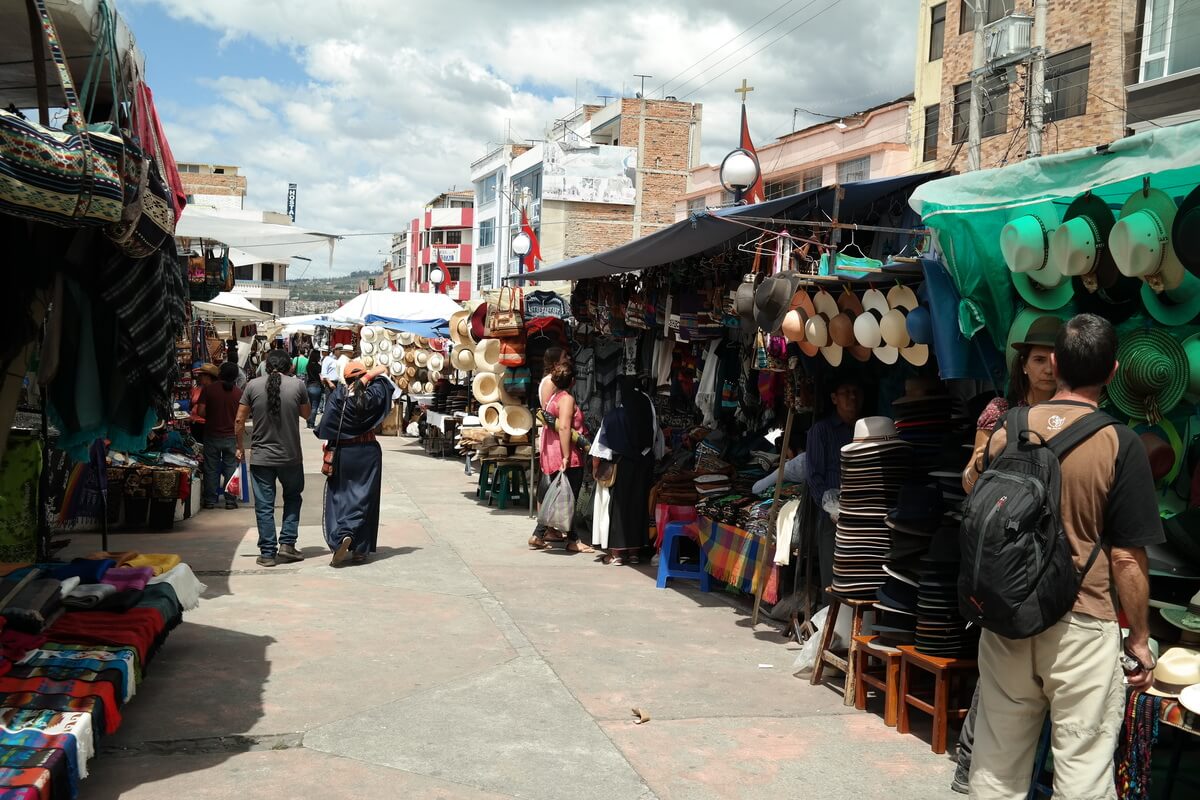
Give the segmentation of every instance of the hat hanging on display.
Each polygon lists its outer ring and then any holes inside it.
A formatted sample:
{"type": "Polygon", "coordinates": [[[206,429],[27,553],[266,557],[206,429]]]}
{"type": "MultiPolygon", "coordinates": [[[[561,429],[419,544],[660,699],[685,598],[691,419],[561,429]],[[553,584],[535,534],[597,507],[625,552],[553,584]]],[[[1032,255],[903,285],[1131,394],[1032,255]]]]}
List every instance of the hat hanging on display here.
{"type": "Polygon", "coordinates": [[[797,343],[801,351],[808,356],[814,356],[819,352],[819,348],[809,343],[805,336],[805,327],[807,320],[816,313],[812,299],[806,291],[801,290],[794,294],[789,304],[789,309],[784,318],[781,328],[784,338],[791,342],[797,343]]]}
{"type": "Polygon", "coordinates": [[[905,315],[905,324],[906,332],[910,340],[910,345],[901,351],[901,356],[907,361],[915,366],[922,366],[928,362],[931,350],[930,345],[933,337],[932,319],[926,306],[918,306],[905,315]]]}
{"type": "Polygon", "coordinates": [[[888,310],[880,320],[880,328],[881,336],[886,345],[899,349],[907,347],[911,342],[906,325],[906,311],[916,306],[916,299],[911,290],[905,287],[895,286],[887,293],[888,310]]]}
{"type": "Polygon", "coordinates": [[[381,366],[387,366],[391,363],[391,358],[388,352],[378,352],[375,356],[375,363],[381,366]]]}
{"type": "Polygon", "coordinates": [[[464,345],[455,348],[451,355],[451,363],[458,369],[464,372],[470,372],[475,370],[475,357],[474,350],[469,346],[464,345]]]}
{"type": "Polygon", "coordinates": [[[396,376],[404,375],[404,366],[402,362],[398,361],[392,361],[389,365],[389,371],[391,375],[396,376]]]}
{"type": "Polygon", "coordinates": [[[373,343],[379,336],[379,329],[373,326],[364,326],[360,332],[360,339],[366,343],[373,343]]]}
{"type": "Polygon", "coordinates": [[[1189,711],[1195,714],[1200,714],[1200,684],[1195,684],[1186,688],[1180,692],[1179,697],[1180,704],[1189,711]]]}
{"type": "Polygon", "coordinates": [[[361,362],[365,367],[369,369],[375,366],[375,360],[373,356],[369,355],[366,355],[361,357],[361,362]]]}
{"type": "Polygon", "coordinates": [[[474,377],[472,383],[472,391],[477,401],[483,404],[500,402],[501,396],[500,377],[496,374],[491,372],[479,372],[474,377]]]}
{"type": "Polygon", "coordinates": [[[518,404],[503,405],[501,410],[500,423],[503,430],[508,434],[514,436],[527,434],[534,427],[534,419],[532,414],[526,406],[518,404]]]}
{"type": "Polygon", "coordinates": [[[883,341],[882,332],[882,320],[891,309],[884,294],[875,288],[865,291],[862,300],[865,312],[855,322],[855,335],[860,344],[871,348],[876,358],[887,364],[895,364],[899,358],[899,350],[883,341]]]}
{"type": "Polygon", "coordinates": [[[404,354],[403,358],[406,363],[411,364],[416,364],[416,352],[417,352],[415,348],[410,347],[404,350],[404,354]]]}
{"type": "Polygon", "coordinates": [[[835,367],[840,366],[843,358],[843,347],[833,340],[833,329],[832,320],[840,314],[836,299],[828,292],[821,288],[814,296],[813,301],[817,314],[806,323],[806,339],[812,344],[817,344],[828,363],[835,367]],[[812,331],[816,338],[808,334],[812,331]]]}
{"type": "Polygon", "coordinates": [[[1189,364],[1183,347],[1173,336],[1158,327],[1131,331],[1120,343],[1117,356],[1119,367],[1116,374],[1107,387],[1108,398],[1120,410],[1131,417],[1156,423],[1182,400],[1188,385],[1189,364]]]}
{"type": "Polygon", "coordinates": [[[1101,275],[1115,270],[1116,266],[1108,246],[1108,239],[1116,220],[1112,210],[1103,199],[1089,191],[1072,201],[1063,215],[1063,221],[1050,237],[1050,261],[1058,271],[1069,277],[1080,278],[1084,289],[1095,292],[1101,284],[1101,275]]]}
{"type": "Polygon", "coordinates": [[[469,337],[470,333],[469,322],[470,312],[464,309],[453,313],[448,320],[448,328],[451,341],[456,345],[464,344],[469,337]],[[460,323],[467,323],[461,327],[460,323]]]}
{"type": "Polygon", "coordinates": [[[412,333],[407,331],[400,331],[397,335],[396,342],[403,346],[408,346],[413,344],[416,336],[412,333]]]}
{"type": "Polygon", "coordinates": [[[396,380],[396,384],[399,389],[406,391],[410,388],[410,379],[405,375],[399,375],[396,380]]]}
{"type": "Polygon", "coordinates": [[[802,277],[797,271],[786,271],[768,277],[758,287],[755,292],[755,310],[754,314],[755,324],[763,331],[769,333],[778,332],[790,307],[791,301],[799,288],[802,277]]]}
{"type": "Polygon", "coordinates": [[[1075,291],[1073,285],[1057,267],[1049,261],[1049,239],[1060,223],[1059,212],[1052,202],[1044,201],[1029,207],[1014,210],[1011,219],[1000,233],[1000,248],[1005,262],[1009,269],[1014,286],[1028,304],[1044,310],[1053,310],[1066,306],[1075,291]]]}
{"type": "Polygon", "coordinates": [[[1182,284],[1185,270],[1171,242],[1171,233],[1178,209],[1170,195],[1158,188],[1137,189],[1126,201],[1121,210],[1120,216],[1109,235],[1109,245],[1118,268],[1124,275],[1144,280],[1154,292],[1176,289],[1182,284]]]}
{"type": "Polygon", "coordinates": [[[1180,286],[1175,289],[1167,289],[1161,292],[1155,292],[1149,283],[1142,284],[1140,291],[1142,300],[1148,314],[1154,319],[1164,325],[1174,327],[1188,324],[1200,314],[1200,279],[1190,273],[1184,273],[1180,286]]]}
{"type": "Polygon", "coordinates": [[[1184,266],[1192,275],[1200,276],[1200,186],[1196,186],[1179,204],[1171,233],[1172,242],[1176,256],[1184,266]]]}
{"type": "Polygon", "coordinates": [[[407,365],[405,368],[405,375],[411,379],[416,377],[417,373],[417,368],[413,365],[407,365]]]}
{"type": "Polygon", "coordinates": [[[871,353],[870,349],[861,345],[856,337],[854,325],[858,317],[863,314],[864,309],[860,298],[846,288],[838,297],[838,306],[846,320],[850,323],[849,330],[849,343],[844,345],[851,356],[858,361],[863,362],[869,361],[871,353]]]}
{"type": "Polygon", "coordinates": [[[1139,432],[1139,437],[1144,445],[1150,465],[1152,477],[1156,483],[1170,476],[1174,469],[1178,459],[1175,451],[1167,440],[1156,432],[1152,431],[1139,432]]]}
{"type": "Polygon", "coordinates": [[[1018,341],[1011,341],[1008,346],[1012,349],[1017,349],[1025,347],[1043,347],[1054,348],[1056,338],[1064,323],[1060,316],[1041,314],[1036,317],[1021,336],[1016,337],[1018,341]]]}
{"type": "Polygon", "coordinates": [[[503,371],[504,367],[501,363],[501,344],[499,339],[482,339],[475,346],[474,356],[475,368],[479,371],[498,372],[503,371]]]}
{"type": "Polygon", "coordinates": [[[493,402],[481,405],[478,413],[481,426],[488,432],[494,434],[502,431],[501,418],[503,411],[503,406],[496,402],[493,402]]]}
{"type": "Polygon", "coordinates": [[[1160,613],[1167,622],[1176,627],[1192,633],[1200,633],[1200,592],[1196,592],[1189,601],[1187,607],[1183,609],[1173,608],[1161,608],[1160,613]]]}
{"type": "Polygon", "coordinates": [[[430,370],[429,375],[429,380],[432,384],[442,380],[444,376],[442,372],[435,370],[430,370]]]}
{"type": "Polygon", "coordinates": [[[428,368],[432,371],[441,372],[446,364],[445,357],[441,352],[432,352],[428,359],[428,368]]]}
{"type": "Polygon", "coordinates": [[[1200,333],[1190,336],[1182,342],[1188,366],[1188,386],[1185,393],[1186,400],[1194,404],[1200,403],[1200,333]]]}
{"type": "Polygon", "coordinates": [[[415,351],[415,364],[419,367],[426,367],[428,364],[430,355],[430,351],[423,349],[419,349],[415,351]]]}
{"type": "Polygon", "coordinates": [[[372,340],[363,340],[360,344],[360,352],[364,355],[373,355],[375,351],[375,346],[372,340]]]}
{"type": "Polygon", "coordinates": [[[1200,650],[1177,646],[1169,649],[1160,656],[1153,672],[1153,682],[1150,688],[1146,689],[1146,693],[1161,697],[1178,697],[1180,693],[1189,687],[1200,683],[1200,650]]]}

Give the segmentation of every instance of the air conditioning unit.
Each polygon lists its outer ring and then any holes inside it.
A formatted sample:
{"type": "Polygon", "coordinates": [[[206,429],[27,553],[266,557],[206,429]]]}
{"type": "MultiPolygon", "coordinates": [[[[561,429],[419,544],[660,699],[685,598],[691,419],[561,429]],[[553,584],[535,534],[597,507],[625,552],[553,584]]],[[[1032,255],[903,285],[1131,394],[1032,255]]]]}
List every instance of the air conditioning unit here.
{"type": "Polygon", "coordinates": [[[1021,55],[1031,50],[1031,37],[1033,18],[1029,16],[1017,15],[1008,15],[984,27],[985,51],[989,62],[997,61],[1021,55]]]}

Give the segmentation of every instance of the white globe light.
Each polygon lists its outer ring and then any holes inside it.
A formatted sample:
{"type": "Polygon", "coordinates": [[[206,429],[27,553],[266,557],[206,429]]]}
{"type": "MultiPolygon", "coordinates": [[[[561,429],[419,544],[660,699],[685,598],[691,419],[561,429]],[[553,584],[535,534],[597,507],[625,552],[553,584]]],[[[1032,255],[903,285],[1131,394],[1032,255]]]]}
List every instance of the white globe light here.
{"type": "Polygon", "coordinates": [[[530,251],[532,245],[530,238],[523,230],[514,237],[511,244],[513,253],[520,257],[527,255],[530,251]]]}
{"type": "Polygon", "coordinates": [[[746,152],[742,150],[735,150],[728,155],[721,165],[720,178],[723,184],[727,187],[735,189],[745,189],[754,184],[759,174],[758,166],[752,157],[746,152]]]}
{"type": "Polygon", "coordinates": [[[429,273],[429,281],[435,285],[439,285],[444,281],[445,276],[442,270],[437,267],[433,267],[429,273]]]}

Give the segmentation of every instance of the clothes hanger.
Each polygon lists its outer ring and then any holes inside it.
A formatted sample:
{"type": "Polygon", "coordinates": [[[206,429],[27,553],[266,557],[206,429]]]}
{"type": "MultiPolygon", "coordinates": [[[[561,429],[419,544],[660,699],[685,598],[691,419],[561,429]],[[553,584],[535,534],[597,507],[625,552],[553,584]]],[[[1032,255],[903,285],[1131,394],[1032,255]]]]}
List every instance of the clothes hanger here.
{"type": "Polygon", "coordinates": [[[855,223],[851,229],[851,242],[841,249],[841,254],[850,255],[849,251],[852,247],[859,253],[858,258],[864,259],[868,258],[856,241],[857,223],[855,223]]]}

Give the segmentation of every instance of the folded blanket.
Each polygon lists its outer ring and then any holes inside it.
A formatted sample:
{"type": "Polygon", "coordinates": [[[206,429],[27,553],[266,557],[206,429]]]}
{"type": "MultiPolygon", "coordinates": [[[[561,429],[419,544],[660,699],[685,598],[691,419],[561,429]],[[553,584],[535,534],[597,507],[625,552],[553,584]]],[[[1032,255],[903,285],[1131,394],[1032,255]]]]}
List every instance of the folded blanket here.
{"type": "Polygon", "coordinates": [[[48,619],[61,605],[61,581],[50,578],[43,578],[31,581],[18,592],[1,611],[6,621],[6,627],[33,634],[39,633],[46,624],[48,619]]]}
{"type": "Polygon", "coordinates": [[[108,570],[100,583],[111,585],[120,590],[143,590],[149,581],[155,575],[153,567],[147,566],[143,567],[121,567],[108,570]]]}
{"type": "Polygon", "coordinates": [[[82,583],[98,583],[109,569],[116,566],[116,562],[111,558],[97,559],[86,559],[78,558],[67,564],[53,565],[55,564],[39,565],[48,575],[60,581],[73,576],[79,577],[82,583]]]}
{"type": "Polygon", "coordinates": [[[102,599],[117,592],[116,587],[109,584],[98,583],[94,584],[81,584],[71,591],[63,601],[63,605],[76,609],[86,609],[95,607],[102,599]]]}
{"type": "Polygon", "coordinates": [[[68,594],[81,583],[81,579],[77,576],[73,576],[61,581],[60,591],[60,595],[64,597],[68,594]]]}
{"type": "Polygon", "coordinates": [[[98,551],[84,556],[89,559],[111,559],[115,561],[115,566],[123,566],[127,565],[129,561],[135,558],[140,554],[136,551],[98,551]]]}
{"type": "Polygon", "coordinates": [[[135,567],[148,567],[152,569],[155,576],[161,575],[177,566],[182,562],[178,554],[139,554],[124,564],[124,566],[135,567]]]}
{"type": "Polygon", "coordinates": [[[169,583],[174,589],[184,611],[193,610],[198,607],[201,594],[207,589],[206,585],[198,580],[189,565],[181,563],[175,567],[152,579],[149,585],[160,583],[169,583]]]}

